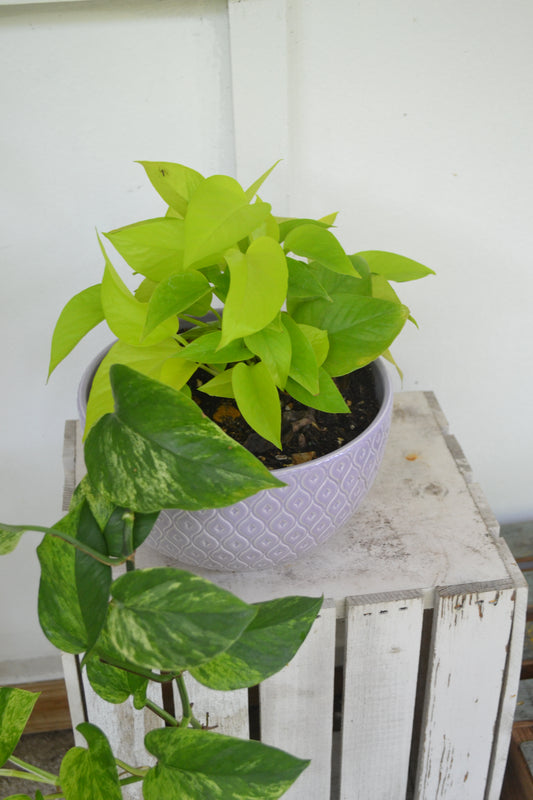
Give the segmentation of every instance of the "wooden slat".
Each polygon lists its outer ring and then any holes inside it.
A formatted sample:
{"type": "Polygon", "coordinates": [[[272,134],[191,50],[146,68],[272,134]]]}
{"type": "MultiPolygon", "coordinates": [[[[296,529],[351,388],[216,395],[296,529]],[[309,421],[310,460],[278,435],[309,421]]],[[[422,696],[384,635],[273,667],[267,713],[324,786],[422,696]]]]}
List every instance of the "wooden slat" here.
{"type": "Polygon", "coordinates": [[[292,661],[278,673],[260,684],[261,740],[265,743],[281,748],[298,757],[311,759],[311,764],[284,796],[284,800],[324,800],[330,797],[332,743],[335,640],[335,602],[326,600],[307,638],[292,661]]]}
{"type": "Polygon", "coordinates": [[[514,583],[501,581],[492,587],[485,584],[440,588],[436,593],[431,650],[430,654],[415,792],[415,800],[479,800],[484,794],[490,763],[500,699],[514,612],[515,590],[514,583]]]}
{"type": "Polygon", "coordinates": [[[500,706],[495,731],[495,741],[492,753],[486,792],[484,800],[499,800],[508,757],[508,745],[512,730],[522,666],[522,659],[528,595],[528,584],[517,565],[505,540],[498,538],[496,544],[515,585],[513,620],[501,693],[500,706]]]}
{"type": "MultiPolygon", "coordinates": [[[[185,681],[195,717],[203,724],[223,734],[240,738],[249,738],[248,698],[248,690],[243,690],[223,692],[208,689],[197,682],[190,675],[186,673],[185,681]]],[[[180,699],[176,688],[174,688],[174,699],[177,718],[181,715],[180,699]]]]}
{"type": "Polygon", "coordinates": [[[405,796],[406,791],[423,618],[423,591],[413,591],[387,595],[378,595],[349,598],[347,604],[347,620],[342,739],[341,800],[399,800],[405,796]]]}

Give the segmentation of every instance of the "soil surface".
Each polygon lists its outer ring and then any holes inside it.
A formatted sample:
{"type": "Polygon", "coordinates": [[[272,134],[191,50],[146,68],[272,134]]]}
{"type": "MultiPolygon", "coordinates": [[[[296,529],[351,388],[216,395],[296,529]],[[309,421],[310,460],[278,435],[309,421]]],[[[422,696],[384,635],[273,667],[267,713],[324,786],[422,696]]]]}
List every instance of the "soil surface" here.
{"type": "Polygon", "coordinates": [[[246,422],[240,413],[234,400],[217,398],[198,391],[198,386],[213,377],[199,370],[189,382],[193,398],[205,415],[217,423],[225,432],[255,455],[270,469],[278,469],[312,460],[335,450],[352,440],[366,429],[377,415],[379,408],[373,371],[370,365],[348,375],[334,379],[352,413],[327,413],[304,406],[285,393],[280,391],[282,418],[281,450],[257,434],[246,422]]]}

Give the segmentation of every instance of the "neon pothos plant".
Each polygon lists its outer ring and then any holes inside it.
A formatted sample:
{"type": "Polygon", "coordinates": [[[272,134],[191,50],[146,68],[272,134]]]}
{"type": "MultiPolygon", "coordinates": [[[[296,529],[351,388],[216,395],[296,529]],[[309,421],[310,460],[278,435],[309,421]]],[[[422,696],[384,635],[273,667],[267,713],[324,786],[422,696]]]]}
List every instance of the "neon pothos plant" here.
{"type": "MultiPolygon", "coordinates": [[[[187,395],[122,365],[114,365],[109,375],[116,409],[102,417],[91,430],[85,442],[86,476],[76,488],[68,513],[53,527],[0,524],[0,554],[11,553],[26,530],[45,534],[37,549],[41,570],[38,605],[40,624],[48,639],[62,651],[83,655],[82,663],[93,689],[109,703],[121,703],[132,696],[135,709],[150,709],[165,725],[146,734],[147,763],[132,765],[116,758],[103,731],[87,721],[77,726],[88,746],[77,746],[66,752],[57,776],[12,755],[38,696],[17,688],[0,688],[0,776],[15,776],[50,785],[50,793],[36,792],[36,799],[95,800],[120,800],[124,786],[141,781],[144,800],[197,800],[218,797],[228,800],[273,800],[281,796],[309,763],[256,741],[241,740],[210,730],[194,715],[184,674],[217,691],[254,686],[288,663],[304,639],[320,607],[321,598],[291,597],[250,605],[204,579],[175,568],[135,569],[135,552],[148,535],[161,508],[185,505],[199,507],[230,504],[263,488],[281,485],[255,458],[208,420],[187,395]],[[175,715],[155,701],[149,685],[176,682],[182,710],[175,715]],[[113,578],[112,569],[123,566],[123,574],[113,578]]],[[[11,800],[28,800],[29,795],[17,794],[11,800]]]]}
{"type": "Polygon", "coordinates": [[[199,367],[212,377],[199,388],[215,396],[234,398],[243,416],[255,431],[280,448],[281,413],[278,390],[283,390],[303,404],[327,412],[349,412],[333,379],[357,369],[383,355],[390,359],[389,347],[411,315],[390,284],[421,278],[433,271],[410,259],[383,251],[367,251],[348,256],[331,230],[336,214],[317,220],[273,216],[271,206],[256,195],[273,167],[245,191],[233,178],[221,175],[205,178],[192,169],[173,163],[141,162],[150,181],[167,206],[165,215],[116,229],[104,235],[141,280],[134,294],[124,284],[100,241],[105,267],[101,283],[85,289],[69,301],[59,317],[54,334],[50,364],[50,373],[88,331],[105,319],[116,339],[95,376],[88,404],[86,431],[113,406],[108,367],[115,362],[128,365],[181,391],[199,367]],[[213,312],[213,322],[201,321],[206,312],[213,312]],[[176,332],[184,320],[191,326],[176,332]],[[216,310],[223,303],[223,315],[216,310]]]}

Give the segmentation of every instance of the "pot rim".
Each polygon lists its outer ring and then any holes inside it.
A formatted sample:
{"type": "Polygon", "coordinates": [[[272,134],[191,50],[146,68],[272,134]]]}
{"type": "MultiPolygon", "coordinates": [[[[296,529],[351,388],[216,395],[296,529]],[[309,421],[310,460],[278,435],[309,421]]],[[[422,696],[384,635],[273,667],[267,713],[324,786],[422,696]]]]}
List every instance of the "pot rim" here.
{"type": "MultiPolygon", "coordinates": [[[[291,474],[296,471],[300,472],[305,468],[310,469],[313,465],[322,464],[353,447],[372,435],[375,429],[381,426],[385,418],[389,415],[393,400],[393,391],[392,384],[385,361],[381,356],[371,362],[377,384],[377,390],[380,407],[376,416],[363,432],[345,444],[329,452],[310,461],[270,470],[270,472],[278,477],[291,474]]],[[[115,340],[96,355],[87,366],[82,376],[78,389],[78,412],[84,427],[88,397],[95,374],[101,362],[116,340],[115,340]]]]}

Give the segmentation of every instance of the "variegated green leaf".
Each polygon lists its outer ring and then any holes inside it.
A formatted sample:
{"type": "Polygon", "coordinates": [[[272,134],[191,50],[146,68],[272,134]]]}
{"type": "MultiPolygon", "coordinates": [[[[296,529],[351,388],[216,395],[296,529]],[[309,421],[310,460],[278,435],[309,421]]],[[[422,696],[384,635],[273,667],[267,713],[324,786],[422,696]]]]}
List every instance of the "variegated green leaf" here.
{"type": "Polygon", "coordinates": [[[84,336],[97,325],[104,320],[104,314],[101,302],[101,285],[99,284],[87,288],[70,299],[63,309],[58,319],[53,333],[48,376],[52,373],[55,368],[73,349],[84,336]]]}
{"type": "Polygon", "coordinates": [[[211,732],[189,729],[163,728],[149,732],[145,738],[146,747],[158,760],[157,766],[151,768],[144,781],[143,790],[145,800],[196,800],[203,798],[214,800],[276,800],[284,794],[309,763],[257,741],[238,739],[211,732]]]}
{"type": "Polygon", "coordinates": [[[4,765],[15,749],[24,730],[40,693],[36,693],[16,688],[0,688],[0,768],[4,765]]]}
{"type": "Polygon", "coordinates": [[[0,555],[5,555],[15,550],[23,534],[27,530],[23,526],[0,523],[0,555]]]}
{"type": "Polygon", "coordinates": [[[178,672],[206,661],[229,647],[242,632],[256,614],[256,610],[225,590],[204,579],[179,569],[161,567],[130,572],[116,580],[112,587],[112,599],[102,638],[96,647],[99,654],[107,654],[143,668],[178,672]]]}
{"type": "Polygon", "coordinates": [[[96,726],[87,722],[78,725],[77,729],[84,737],[88,744],[88,749],[78,746],[70,749],[64,757],[61,764],[59,777],[65,800],[122,800],[122,793],[119,781],[117,767],[110,745],[104,733],[96,726]]]}
{"type": "Polygon", "coordinates": [[[116,411],[102,418],[90,431],[85,444],[85,461],[92,486],[119,506],[147,514],[165,508],[212,508],[231,504],[261,489],[282,485],[265,467],[246,450],[229,437],[214,423],[204,416],[196,404],[185,396],[122,365],[114,365],[111,369],[111,379],[116,405],[116,411]]]}
{"type": "Polygon", "coordinates": [[[94,691],[101,697],[108,702],[115,704],[123,703],[128,697],[141,691],[145,691],[148,684],[148,679],[134,674],[130,671],[118,668],[104,662],[93,653],[85,661],[88,679],[94,691]]]}
{"type": "Polygon", "coordinates": [[[210,688],[218,690],[230,690],[254,686],[276,673],[291,661],[306,637],[322,605],[322,598],[294,597],[286,597],[255,604],[258,613],[239,638],[225,651],[210,661],[191,670],[192,677],[210,688]]]}
{"type": "Polygon", "coordinates": [[[187,211],[189,200],[197,188],[204,180],[203,176],[191,168],[178,164],[167,162],[138,161],[144,168],[149,179],[155,189],[163,199],[180,217],[184,217],[187,211]]]}

